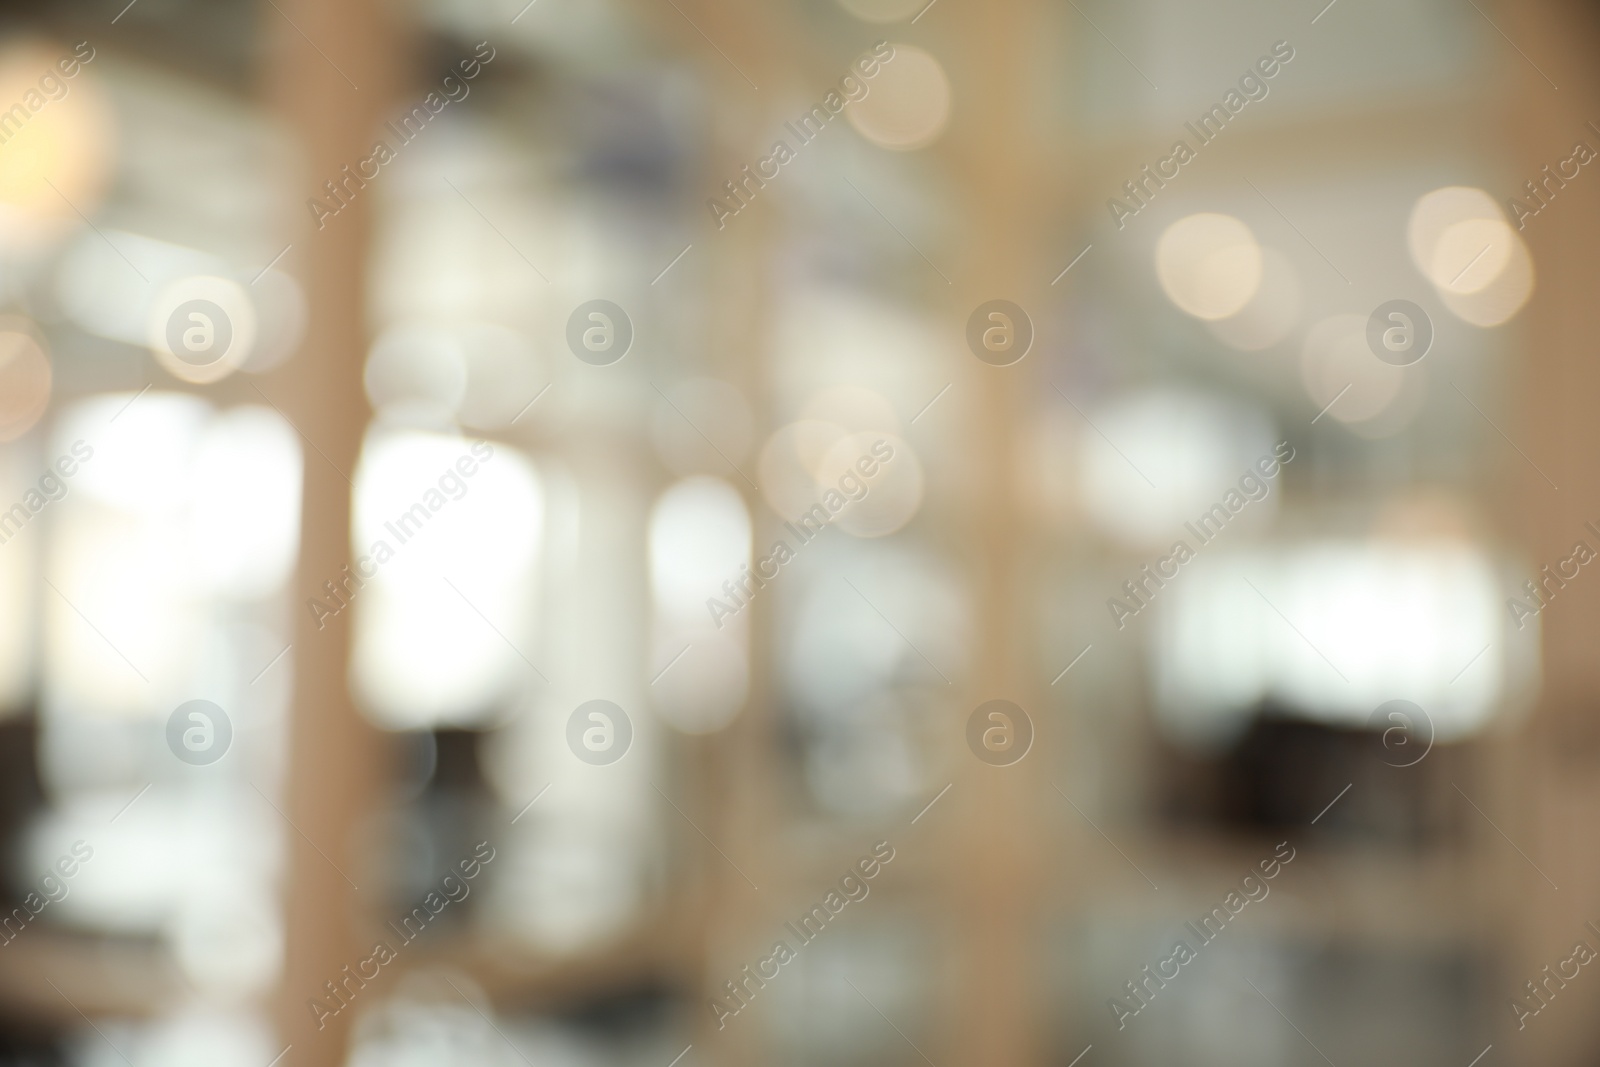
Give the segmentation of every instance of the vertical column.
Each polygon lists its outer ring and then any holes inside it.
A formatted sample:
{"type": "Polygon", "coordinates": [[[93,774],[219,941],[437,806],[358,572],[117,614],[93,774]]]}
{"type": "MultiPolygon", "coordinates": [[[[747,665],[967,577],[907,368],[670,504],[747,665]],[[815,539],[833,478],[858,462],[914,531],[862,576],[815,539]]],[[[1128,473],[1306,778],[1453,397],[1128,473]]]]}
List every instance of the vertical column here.
{"type": "MultiPolygon", "coordinates": [[[[953,1061],[1011,1067],[1042,1062],[1044,1051],[1036,993],[1044,960],[1038,949],[1040,861],[1046,843],[1031,838],[1049,805],[1044,755],[1051,726],[1043,719],[1044,693],[1030,674],[1033,612],[1023,592],[1030,585],[1023,570],[1032,551],[1016,477],[1032,386],[1047,337],[1024,362],[1003,369],[969,361],[963,383],[976,398],[969,440],[980,456],[965,492],[972,520],[967,532],[978,566],[973,578],[977,599],[974,687],[961,698],[953,730],[964,731],[967,713],[987,699],[1005,698],[1021,704],[1035,722],[1036,750],[1010,768],[971,767],[945,803],[959,819],[945,856],[954,890],[948,927],[957,939],[959,1019],[950,1035],[953,1061]]],[[[933,9],[950,24],[940,56],[953,77],[955,109],[947,144],[974,244],[965,252],[970,269],[956,278],[948,328],[964,330],[967,315],[983,301],[1002,297],[1020,304],[1039,324],[1048,278],[1042,280],[1035,213],[1044,205],[1040,152],[1030,145],[1031,82],[1039,5],[1027,1],[999,6],[933,9]]]]}
{"type": "MultiPolygon", "coordinates": [[[[1598,942],[1584,921],[1600,921],[1600,857],[1591,830],[1600,814],[1595,768],[1600,759],[1600,731],[1594,716],[1600,696],[1600,665],[1593,652],[1600,624],[1600,579],[1587,567],[1539,617],[1543,683],[1535,715],[1513,742],[1498,744],[1489,765],[1497,796],[1515,822],[1504,829],[1561,888],[1558,892],[1512,855],[1493,891],[1509,940],[1506,967],[1492,978],[1494,1016],[1523,1060],[1551,1063],[1593,1062],[1597,1042],[1585,1006],[1595,994],[1572,982],[1520,1033],[1507,1000],[1514,995],[1537,1008],[1522,986],[1569,956],[1575,941],[1598,942]]],[[[1600,550],[1584,523],[1600,521],[1600,492],[1595,491],[1595,457],[1600,454],[1600,425],[1593,416],[1594,397],[1600,396],[1600,364],[1595,361],[1594,277],[1600,258],[1600,220],[1592,163],[1526,222],[1523,234],[1535,260],[1537,289],[1517,321],[1507,375],[1513,400],[1502,428],[1557,485],[1557,491],[1516,452],[1501,454],[1497,513],[1530,569],[1518,582],[1570,555],[1579,539],[1600,550]]],[[[1520,195],[1523,181],[1538,181],[1572,155],[1575,141],[1600,150],[1600,138],[1587,122],[1600,120],[1600,85],[1591,60],[1600,38],[1600,25],[1590,12],[1564,3],[1497,4],[1489,12],[1523,53],[1501,49],[1510,93],[1500,124],[1511,154],[1502,171],[1506,195],[1520,195]]],[[[1489,456],[1506,446],[1491,436],[1489,456]]],[[[1504,843],[1488,837],[1486,847],[1502,851],[1504,843]]],[[[1510,639],[1531,639],[1513,630],[1510,639]]]]}
{"type": "MultiPolygon", "coordinates": [[[[720,1029],[707,1003],[712,996],[726,997],[719,983],[736,976],[725,965],[762,941],[770,928],[770,912],[761,902],[792,871],[770,845],[787,814],[774,787],[779,781],[775,713],[773,595],[756,599],[750,610],[750,698],[737,719],[725,730],[708,738],[677,739],[675,749],[689,760],[697,791],[684,793],[694,806],[686,810],[739,866],[741,873],[692,831],[680,837],[702,866],[694,882],[692,955],[680,962],[698,982],[689,1008],[694,1054],[710,1065],[759,1062],[769,1036],[760,1023],[771,1002],[720,1029]],[[758,895],[745,876],[765,890],[758,895]]],[[[799,65],[797,40],[781,11],[769,5],[742,5],[713,0],[684,0],[662,16],[661,24],[718,90],[720,144],[712,144],[706,167],[696,180],[700,202],[751,159],[745,147],[763,144],[780,121],[772,113],[770,97],[791,82],[799,65]]],[[[710,373],[739,387],[753,407],[756,449],[774,427],[769,412],[771,293],[774,204],[759,204],[719,231],[702,205],[693,212],[694,256],[707,260],[708,326],[712,355],[710,373]]],[[[721,474],[744,495],[751,515],[755,551],[770,540],[771,510],[740,474],[725,469],[721,474]]],[[[740,462],[744,475],[754,475],[754,454],[740,462]]]]}
{"type": "MultiPolygon", "coordinates": [[[[780,685],[774,617],[775,593],[756,597],[749,612],[751,697],[736,721],[706,745],[707,781],[716,783],[708,810],[715,815],[711,832],[768,897],[798,869],[790,857],[774,853],[772,843],[791,814],[776,787],[784,780],[779,761],[780,737],[776,717],[780,685]]],[[[737,385],[751,403],[757,428],[754,452],[741,463],[745,474],[755,476],[755,456],[775,423],[770,405],[772,364],[769,351],[774,295],[770,288],[774,248],[780,237],[770,208],[742,213],[736,225],[712,234],[705,244],[712,261],[713,325],[717,374],[737,385]]],[[[718,983],[738,976],[722,971],[727,953],[737,955],[770,943],[772,907],[727,863],[712,851],[705,857],[718,877],[708,880],[707,914],[715,917],[706,929],[705,994],[698,1005],[703,1035],[720,1050],[715,1062],[731,1064],[759,1062],[768,1033],[761,1029],[761,1016],[772,1009],[769,1002],[753,1017],[718,1032],[703,1001],[710,996],[726,996],[718,983]]],[[[729,481],[744,492],[752,520],[753,552],[758,558],[773,540],[774,514],[759,493],[730,471],[729,481]]],[[[734,174],[744,161],[730,154],[719,157],[716,173],[734,174]]],[[[748,141],[753,144],[765,130],[756,130],[748,141]]],[[[756,122],[771,122],[764,114],[756,122]]]]}
{"type": "MultiPolygon", "coordinates": [[[[375,194],[368,188],[317,231],[309,210],[302,211],[283,264],[299,277],[310,307],[304,347],[280,370],[259,383],[263,393],[297,425],[305,455],[303,512],[292,658],[295,674],[288,781],[280,806],[291,822],[286,903],[286,961],[277,1015],[281,1039],[294,1047],[285,1062],[296,1067],[332,1067],[345,1061],[352,1011],[325,1020],[322,1029],[307,1004],[336,973],[371,950],[354,942],[358,916],[379,904],[361,862],[360,826],[377,801],[381,785],[380,737],[358,714],[347,688],[346,673],[351,634],[347,612],[320,630],[303,605],[306,596],[350,561],[351,483],[368,411],[363,392],[365,265],[375,194]]],[[[370,0],[326,4],[318,0],[276,0],[260,8],[267,58],[268,96],[296,139],[305,166],[293,194],[298,204],[321,192],[321,183],[370,154],[374,131],[391,101],[401,58],[391,4],[370,0]]]]}

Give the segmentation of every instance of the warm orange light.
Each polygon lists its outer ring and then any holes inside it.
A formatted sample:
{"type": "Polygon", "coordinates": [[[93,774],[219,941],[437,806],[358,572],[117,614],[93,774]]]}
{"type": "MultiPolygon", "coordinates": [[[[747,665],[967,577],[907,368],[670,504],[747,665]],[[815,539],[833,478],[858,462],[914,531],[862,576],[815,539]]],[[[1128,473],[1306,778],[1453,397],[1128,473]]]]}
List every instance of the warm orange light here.
{"type": "Polygon", "coordinates": [[[908,151],[924,147],[936,141],[948,122],[952,105],[951,85],[942,65],[934,56],[922,49],[895,42],[893,58],[883,64],[866,97],[850,105],[845,112],[854,128],[866,138],[881,147],[908,151]]]}
{"type": "Polygon", "coordinates": [[[1254,298],[1262,283],[1262,251],[1248,225],[1235,217],[1214,213],[1198,213],[1178,220],[1164,231],[1156,247],[1156,274],[1165,293],[1181,310],[1200,319],[1214,321],[1236,315],[1254,298]]]}
{"type": "Polygon", "coordinates": [[[26,246],[48,241],[96,209],[106,187],[113,150],[113,123],[110,109],[90,70],[67,45],[39,42],[13,44],[0,52],[0,238],[26,246]],[[72,77],[63,76],[63,63],[76,71],[72,77]]]}

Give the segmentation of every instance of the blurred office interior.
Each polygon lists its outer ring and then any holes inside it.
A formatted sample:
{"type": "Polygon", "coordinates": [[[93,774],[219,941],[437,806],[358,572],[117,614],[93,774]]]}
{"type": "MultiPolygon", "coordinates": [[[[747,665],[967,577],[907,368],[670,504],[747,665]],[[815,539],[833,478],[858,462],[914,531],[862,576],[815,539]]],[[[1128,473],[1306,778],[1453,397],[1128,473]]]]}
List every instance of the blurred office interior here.
{"type": "Polygon", "coordinates": [[[1594,341],[1600,9],[1577,0],[1008,0],[587,0],[61,0],[0,5],[0,754],[0,1063],[103,1066],[946,1064],[950,1065],[1593,1064],[1600,983],[1583,966],[1600,946],[1600,728],[1600,599],[1594,341]],[[226,358],[185,360],[190,320],[226,358]],[[1423,355],[1384,359],[1374,321],[1423,355]]]}

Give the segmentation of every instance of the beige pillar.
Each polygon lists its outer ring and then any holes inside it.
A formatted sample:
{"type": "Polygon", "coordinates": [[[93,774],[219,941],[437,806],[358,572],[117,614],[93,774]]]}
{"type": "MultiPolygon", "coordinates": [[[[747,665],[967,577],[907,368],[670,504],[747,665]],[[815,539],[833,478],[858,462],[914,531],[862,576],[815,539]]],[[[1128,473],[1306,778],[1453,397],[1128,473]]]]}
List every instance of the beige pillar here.
{"type": "MultiPolygon", "coordinates": [[[[380,907],[375,873],[362,865],[361,826],[381,794],[381,737],[357,713],[345,682],[350,643],[349,613],[342,613],[319,632],[305,605],[305,599],[349,562],[351,482],[368,411],[363,392],[365,266],[374,200],[369,191],[316,231],[306,210],[285,240],[294,244],[280,265],[300,281],[310,306],[306,342],[288,364],[259,383],[262,392],[295,423],[303,438],[305,480],[299,571],[293,586],[295,604],[292,660],[295,674],[288,778],[279,805],[297,829],[288,829],[287,954],[277,1013],[281,1040],[294,1046],[283,1062],[288,1067],[332,1067],[345,1061],[352,1010],[333,1017],[320,1032],[307,1002],[340,970],[371,950],[354,942],[358,915],[380,907]]],[[[303,152],[304,171],[294,178],[298,204],[319,192],[322,182],[371,152],[372,134],[390,104],[403,57],[391,5],[375,0],[276,0],[260,9],[267,54],[268,96],[303,152]]]]}

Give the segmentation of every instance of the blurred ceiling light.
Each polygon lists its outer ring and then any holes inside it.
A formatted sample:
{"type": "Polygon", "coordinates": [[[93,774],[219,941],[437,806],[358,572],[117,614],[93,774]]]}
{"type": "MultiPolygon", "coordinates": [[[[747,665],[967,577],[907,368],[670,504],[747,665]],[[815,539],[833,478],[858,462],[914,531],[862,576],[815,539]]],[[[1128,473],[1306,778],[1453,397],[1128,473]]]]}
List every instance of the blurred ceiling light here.
{"type": "Polygon", "coordinates": [[[0,110],[13,116],[20,108],[27,117],[8,137],[0,154],[0,244],[13,254],[52,239],[96,211],[108,180],[113,150],[113,115],[93,73],[83,68],[71,81],[58,78],[55,64],[73,51],[66,45],[41,42],[13,43],[0,52],[0,110]],[[41,78],[53,77],[65,93],[47,98],[40,93],[41,78]],[[40,107],[31,107],[31,99],[40,101],[40,107]]]}
{"type": "MultiPolygon", "coordinates": [[[[202,399],[169,392],[93,396],[65,408],[56,421],[50,455],[75,454],[81,462],[51,514],[51,551],[45,565],[55,591],[45,601],[44,697],[48,706],[83,715],[143,717],[164,714],[185,690],[197,684],[218,639],[211,624],[208,599],[217,592],[195,560],[227,553],[233,546],[196,546],[192,516],[196,461],[214,408],[202,399]],[[77,441],[93,451],[72,451],[77,441]]],[[[265,499],[262,508],[293,512],[294,501],[265,499]]]]}
{"type": "Polygon", "coordinates": [[[72,883],[72,892],[60,902],[60,917],[80,927],[134,934],[170,933],[186,912],[238,906],[238,915],[252,916],[260,909],[271,909],[269,884],[280,872],[283,828],[270,822],[275,816],[258,794],[241,782],[226,786],[219,777],[201,788],[189,777],[181,785],[158,777],[156,786],[136,805],[127,806],[128,790],[124,784],[67,793],[35,820],[26,845],[30,868],[48,867],[75,839],[86,839],[93,848],[92,861],[84,863],[72,883]]]}
{"type": "MultiPolygon", "coordinates": [[[[540,554],[544,508],[541,482],[531,462],[514,447],[496,442],[486,459],[479,444],[454,436],[375,428],[369,431],[355,476],[352,568],[368,576],[349,602],[355,613],[355,638],[350,673],[365,710],[381,725],[392,730],[479,723],[493,719],[516,680],[529,670],[536,616],[535,564],[540,554]]],[[[316,576],[337,582],[343,575],[316,576]]]]}
{"type": "Polygon", "coordinates": [[[1508,228],[1504,231],[1515,238],[1510,245],[1505,268],[1482,288],[1466,293],[1443,289],[1439,291],[1440,300],[1457,316],[1472,325],[1485,328],[1501,325],[1516,315],[1531,297],[1535,284],[1535,273],[1532,257],[1523,240],[1508,228]]]}
{"type": "Polygon", "coordinates": [[[149,306],[147,322],[147,344],[162,367],[183,381],[202,384],[220,381],[244,364],[254,346],[256,335],[256,311],[250,295],[234,281],[213,275],[190,275],[165,284],[149,306]]]}
{"type": "MultiPolygon", "coordinates": [[[[911,445],[894,433],[878,430],[851,433],[838,423],[816,419],[802,419],[782,427],[769,438],[761,453],[758,473],[763,497],[780,517],[791,522],[816,505],[830,492],[847,498],[841,509],[829,508],[836,525],[856,537],[882,537],[903,527],[922,505],[924,486],[922,467],[911,445]],[[861,472],[863,462],[874,471],[869,477],[861,472]],[[892,458],[881,457],[884,449],[892,450],[892,458]],[[858,490],[841,480],[859,483],[858,490]]],[[[861,425],[894,419],[892,409],[868,390],[842,389],[824,393],[824,407],[861,425]],[[848,398],[853,406],[840,403],[848,398]]]]}
{"type": "Polygon", "coordinates": [[[952,105],[952,88],[943,67],[934,56],[920,48],[895,42],[893,58],[884,64],[865,97],[847,107],[845,112],[851,123],[862,136],[881,147],[907,151],[925,147],[937,140],[948,122],[952,105]]]}
{"type": "MultiPolygon", "coordinates": [[[[137,1061],[179,1067],[247,1067],[273,1055],[271,1044],[275,1037],[271,1020],[262,1013],[242,1005],[229,1005],[221,1010],[202,1003],[190,1003],[172,1014],[141,1021],[131,1046],[119,1035],[119,1046],[128,1047],[137,1061]]],[[[97,1067],[111,1067],[94,1060],[99,1051],[91,1043],[80,1062],[95,1062],[97,1067]]],[[[103,1045],[102,1038],[97,1034],[92,1040],[103,1045]]]]}
{"type": "Polygon", "coordinates": [[[241,406],[220,414],[206,427],[197,444],[191,477],[188,516],[190,561],[215,591],[242,600],[262,599],[274,593],[289,580],[297,557],[299,540],[302,460],[299,437],[275,411],[260,406],[241,406]]]}
{"type": "Polygon", "coordinates": [[[47,408],[51,396],[52,368],[43,348],[39,334],[28,320],[12,317],[0,318],[0,441],[14,441],[34,426],[47,408]]]}
{"type": "Polygon", "coordinates": [[[1162,289],[1173,303],[1188,314],[1204,320],[1223,320],[1240,312],[1252,301],[1261,286],[1263,273],[1262,251],[1248,225],[1235,217],[1211,212],[1187,216],[1171,224],[1162,234],[1156,246],[1156,270],[1162,289]]]}
{"type": "Polygon", "coordinates": [[[76,456],[76,467],[45,520],[52,534],[47,573],[56,590],[45,601],[44,691],[49,707],[84,716],[164,714],[169,702],[210,676],[228,650],[228,635],[214,620],[222,601],[259,601],[275,594],[288,580],[298,552],[301,457],[298,438],[280,415],[261,407],[242,407],[218,414],[208,402],[193,396],[151,391],[141,394],[99,395],[69,405],[56,420],[48,456],[76,456]]]}
{"type": "MultiPolygon", "coordinates": [[[[1092,426],[1072,412],[1078,432],[1083,506],[1096,525],[1129,548],[1144,549],[1169,547],[1187,521],[1192,521],[1240,479],[1257,459],[1272,452],[1274,437],[1271,421],[1260,411],[1211,394],[1164,389],[1141,392],[1097,407],[1092,426]]],[[[1274,511],[1278,494],[1276,485],[1266,499],[1253,508],[1251,522],[1274,511]]]]}
{"type": "Polygon", "coordinates": [[[751,520],[742,497],[728,482],[715,477],[697,476],[679,482],[661,493],[649,518],[650,579],[656,610],[670,619],[697,623],[710,621],[705,602],[709,596],[723,597],[722,584],[739,578],[741,567],[751,562],[751,520]]]}
{"type": "Polygon", "coordinates": [[[1362,728],[1376,706],[1397,697],[1415,701],[1427,712],[1441,742],[1478,732],[1504,703],[1518,666],[1506,639],[1506,614],[1492,567],[1481,549],[1455,541],[1401,542],[1322,542],[1275,552],[1243,553],[1196,561],[1194,574],[1172,588],[1157,617],[1156,666],[1159,719],[1170,733],[1192,740],[1217,740],[1229,734],[1260,702],[1270,700],[1307,719],[1362,728]]]}
{"type": "Polygon", "coordinates": [[[1524,240],[1508,223],[1492,196],[1480,188],[1453,186],[1434,190],[1419,198],[1412,211],[1407,230],[1409,251],[1417,267],[1437,289],[1441,299],[1452,312],[1470,324],[1485,328],[1500,325],[1515,315],[1531,296],[1534,285],[1534,265],[1524,240]]]}
{"type": "Polygon", "coordinates": [[[1290,260],[1275,248],[1263,247],[1261,285],[1253,297],[1235,315],[1206,323],[1212,334],[1235,349],[1248,352],[1264,350],[1284,340],[1297,324],[1302,306],[1302,292],[1297,274],[1290,260]]]}
{"type": "Polygon", "coordinates": [[[154,297],[168,284],[188,276],[225,276],[230,272],[224,260],[193,248],[119,230],[105,229],[99,233],[85,232],[69,245],[57,268],[55,289],[62,308],[76,324],[91,334],[139,346],[148,345],[154,297]]]}
{"type": "Polygon", "coordinates": [[[926,5],[926,0],[839,0],[840,6],[856,17],[868,22],[877,23],[886,23],[899,21],[912,15],[926,5]]]}
{"type": "MultiPolygon", "coordinates": [[[[552,197],[527,193],[542,182],[525,142],[494,133],[495,125],[478,122],[469,109],[451,126],[434,125],[387,169],[383,194],[390,206],[377,220],[367,290],[373,321],[384,324],[425,318],[449,322],[487,320],[538,328],[548,315],[570,313],[570,306],[557,310],[560,300],[539,284],[539,272],[551,274],[550,260],[560,257],[568,261],[566,275],[577,287],[606,255],[580,239],[584,220],[573,214],[557,215],[552,197]],[[457,184],[460,196],[445,182],[457,184]]],[[[538,14],[537,5],[517,27],[523,27],[538,14]]]]}
{"type": "Polygon", "coordinates": [[[1520,239],[1503,219],[1468,218],[1452,223],[1446,227],[1435,244],[1428,276],[1442,291],[1464,294],[1479,292],[1496,279],[1507,266],[1514,246],[1520,239]]]}
{"type": "Polygon", "coordinates": [[[667,386],[652,408],[650,422],[651,439],[657,454],[668,469],[681,476],[710,471],[729,473],[728,464],[741,464],[751,452],[754,440],[754,418],[741,390],[727,382],[707,377],[695,377],[667,386]]]}
{"type": "Polygon", "coordinates": [[[849,432],[884,431],[898,433],[900,429],[899,419],[892,405],[878,392],[860,386],[846,385],[825,389],[816,394],[806,403],[801,412],[801,418],[836,424],[849,432]]]}
{"type": "Polygon", "coordinates": [[[1324,319],[1314,325],[1308,333],[1303,350],[1301,367],[1303,384],[1311,401],[1331,417],[1348,425],[1375,419],[1386,410],[1401,392],[1405,376],[1402,369],[1376,359],[1365,341],[1366,319],[1361,315],[1345,314],[1324,319]]]}
{"type": "Polygon", "coordinates": [[[55,455],[69,454],[72,443],[81,439],[94,449],[93,459],[81,465],[71,481],[72,494],[79,494],[95,502],[148,518],[182,505],[187,495],[186,473],[190,449],[215,409],[199,396],[153,390],[140,395],[133,392],[99,394],[66,406],[54,421],[51,452],[55,455]]]}
{"type": "Polygon", "coordinates": [[[847,431],[835,423],[816,420],[800,420],[783,426],[772,434],[763,446],[758,463],[758,478],[762,494],[770,507],[783,519],[792,520],[816,503],[819,472],[822,462],[834,445],[847,436],[847,431]]]}
{"type": "Polygon", "coordinates": [[[657,500],[649,520],[650,579],[656,616],[655,662],[665,664],[651,681],[650,700],[658,716],[686,734],[710,733],[727,726],[745,705],[749,683],[747,626],[714,626],[707,608],[707,597],[726,598],[724,583],[754,582],[746,576],[751,560],[751,520],[743,499],[731,484],[719,478],[694,476],[668,488],[657,500]]]}
{"type": "Polygon", "coordinates": [[[831,491],[843,492],[847,500],[834,518],[834,524],[854,536],[868,538],[886,536],[904,527],[920,508],[924,494],[924,479],[922,467],[911,444],[893,434],[874,431],[851,435],[838,440],[818,464],[816,485],[819,495],[831,491]],[[863,475],[861,468],[864,459],[877,470],[870,476],[863,475]],[[864,485],[858,500],[850,495],[855,484],[864,485]],[[892,450],[888,459],[881,458],[885,450],[892,450]]]}
{"type": "Polygon", "coordinates": [[[1485,285],[1506,265],[1506,251],[1503,245],[1497,252],[1493,241],[1473,240],[1471,232],[1460,229],[1462,222],[1504,223],[1503,214],[1493,198],[1482,189],[1462,186],[1451,186],[1436,189],[1420,197],[1412,208],[1407,229],[1408,246],[1414,263],[1420,272],[1439,288],[1467,292],[1485,285]],[[1457,279],[1480,253],[1485,261],[1473,268],[1474,279],[1457,279]]]}
{"type": "MultiPolygon", "coordinates": [[[[172,915],[181,891],[186,848],[198,843],[191,832],[196,807],[185,796],[164,788],[155,788],[113,825],[109,820],[123,801],[115,801],[111,789],[62,796],[33,822],[27,843],[27,858],[32,869],[47,867],[79,838],[91,842],[92,860],[82,865],[73,881],[71,892],[59,902],[56,918],[72,926],[129,934],[156,934],[172,915]],[[83,832],[93,826],[102,832],[91,836],[83,832]]],[[[206,855],[196,850],[187,857],[191,862],[206,855]]]]}
{"type": "Polygon", "coordinates": [[[370,402],[385,422],[427,429],[441,429],[450,426],[467,393],[467,363],[458,335],[441,324],[410,322],[389,327],[376,339],[368,356],[364,374],[365,389],[370,402]]]}

